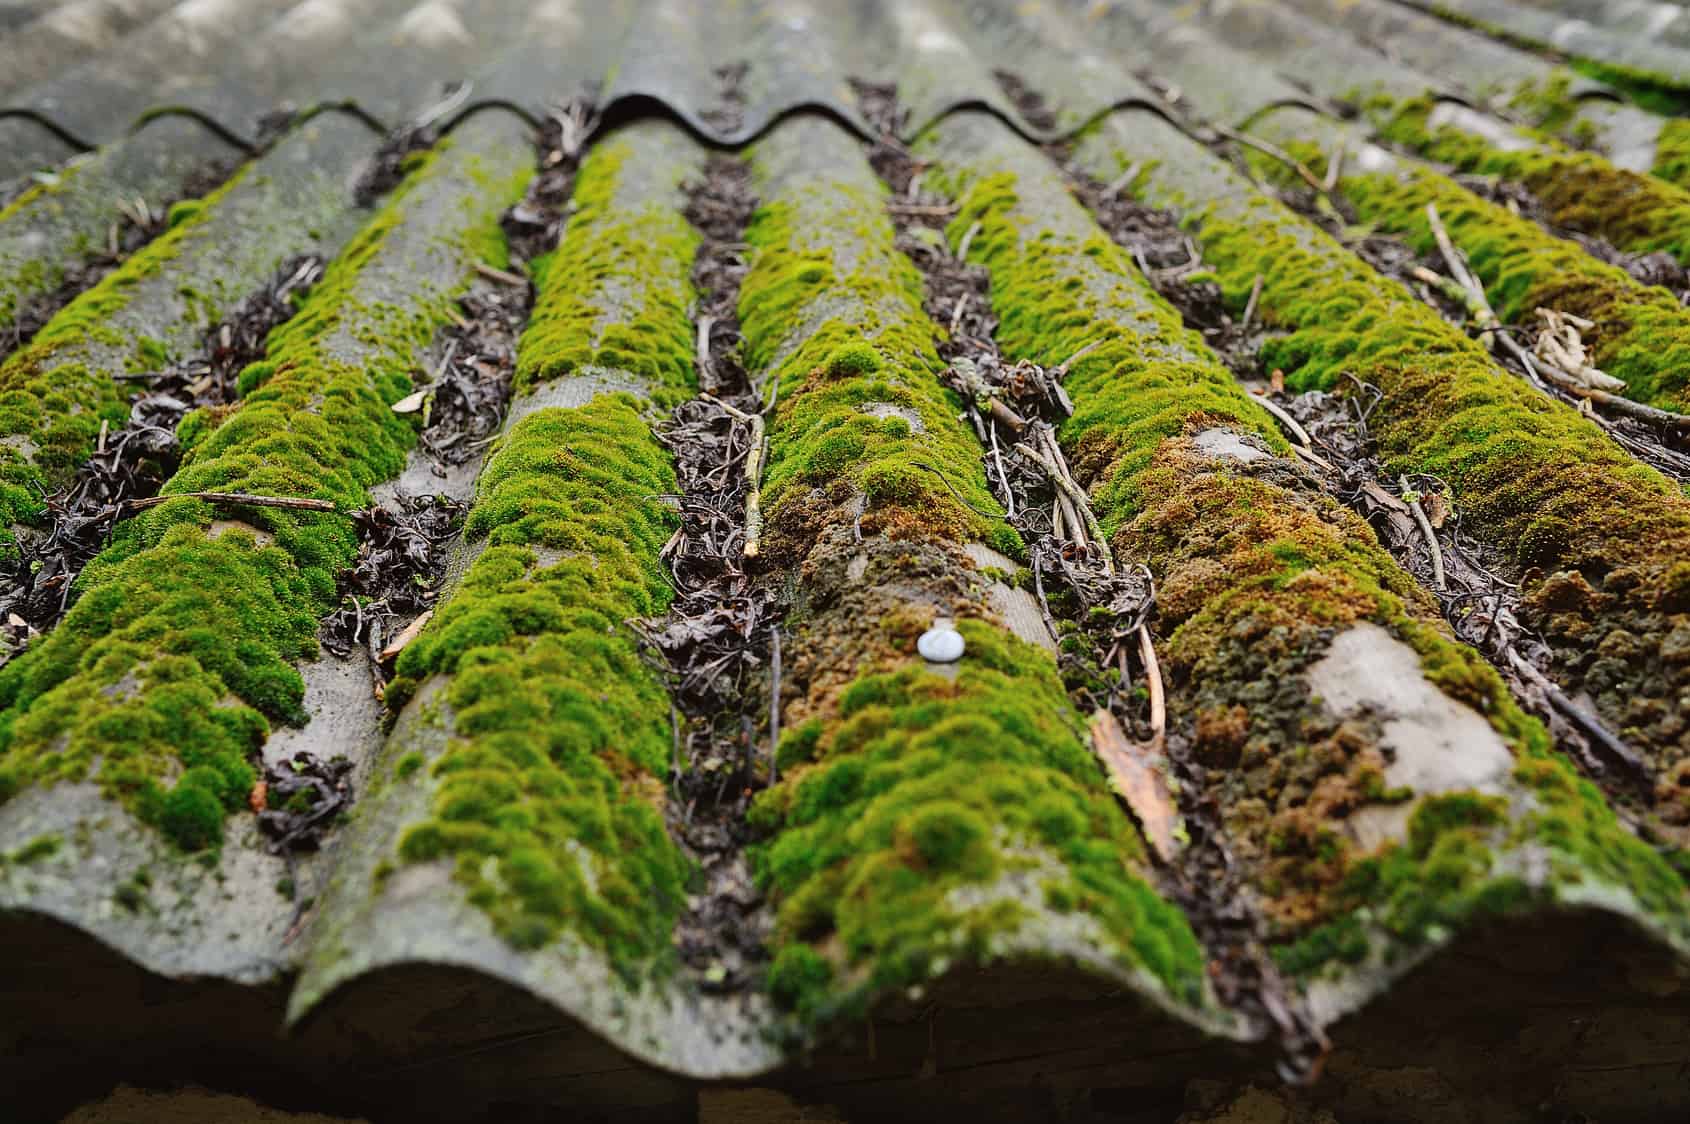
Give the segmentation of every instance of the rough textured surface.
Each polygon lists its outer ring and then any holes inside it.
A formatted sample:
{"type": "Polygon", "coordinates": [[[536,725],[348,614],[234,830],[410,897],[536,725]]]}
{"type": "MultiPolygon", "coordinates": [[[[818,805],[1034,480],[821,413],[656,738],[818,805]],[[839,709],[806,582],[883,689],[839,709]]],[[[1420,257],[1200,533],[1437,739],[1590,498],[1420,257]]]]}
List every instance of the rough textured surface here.
{"type": "Polygon", "coordinates": [[[0,1080],[23,1119],[200,1111],[404,1120],[816,1118],[1136,1121],[1647,1121],[1690,1112],[1681,1064],[1690,1042],[1690,362],[1688,28],[1675,9],[1602,0],[1037,0],[733,0],[192,0],[0,1],[0,603],[30,606],[0,626],[0,1080]],[[298,253],[325,258],[323,277],[246,335],[210,330],[298,253]],[[1557,346],[1601,393],[1537,383],[1557,346]],[[959,659],[922,658],[932,632],[962,641],[959,659]],[[116,464],[145,486],[99,491],[116,464]]]}

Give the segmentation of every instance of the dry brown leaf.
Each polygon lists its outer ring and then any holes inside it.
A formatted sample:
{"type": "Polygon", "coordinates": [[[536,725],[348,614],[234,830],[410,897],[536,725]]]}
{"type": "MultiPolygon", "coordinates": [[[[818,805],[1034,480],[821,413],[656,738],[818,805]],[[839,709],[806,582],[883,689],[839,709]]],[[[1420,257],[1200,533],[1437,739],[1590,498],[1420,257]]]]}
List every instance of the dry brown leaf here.
{"type": "Polygon", "coordinates": [[[267,810],[267,800],[268,782],[260,778],[254,785],[249,795],[249,806],[253,812],[258,813],[267,810]]]}
{"type": "Polygon", "coordinates": [[[395,636],[380,653],[380,662],[385,663],[397,657],[420,633],[432,617],[434,610],[430,609],[421,614],[395,636]]]}
{"type": "Polygon", "coordinates": [[[1093,716],[1091,724],[1092,747],[1104,765],[1113,789],[1126,801],[1158,856],[1165,862],[1171,862],[1178,852],[1177,831],[1180,817],[1159,764],[1162,757],[1159,747],[1134,743],[1128,739],[1118,720],[1107,711],[1099,709],[1093,716]]]}

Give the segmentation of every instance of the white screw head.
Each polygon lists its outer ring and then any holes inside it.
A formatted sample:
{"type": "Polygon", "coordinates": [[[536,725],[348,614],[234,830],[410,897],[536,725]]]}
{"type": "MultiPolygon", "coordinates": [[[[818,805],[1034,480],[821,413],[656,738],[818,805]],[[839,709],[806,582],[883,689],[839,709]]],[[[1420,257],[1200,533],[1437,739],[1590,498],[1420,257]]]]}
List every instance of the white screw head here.
{"type": "Polygon", "coordinates": [[[965,646],[964,637],[946,622],[940,622],[919,637],[917,643],[918,653],[929,662],[944,664],[953,663],[963,657],[965,646]]]}

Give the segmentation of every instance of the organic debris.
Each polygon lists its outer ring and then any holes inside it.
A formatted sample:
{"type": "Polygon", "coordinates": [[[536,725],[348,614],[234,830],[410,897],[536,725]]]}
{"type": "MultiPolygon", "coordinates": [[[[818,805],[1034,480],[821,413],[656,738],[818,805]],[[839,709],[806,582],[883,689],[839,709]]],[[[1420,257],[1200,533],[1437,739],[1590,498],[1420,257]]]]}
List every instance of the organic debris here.
{"type": "Polygon", "coordinates": [[[316,850],[336,820],[353,802],[351,779],[352,762],[344,756],[336,756],[326,761],[309,751],[299,751],[285,761],[265,764],[264,779],[255,790],[259,827],[270,841],[267,848],[272,855],[316,850]]]}
{"type": "Polygon", "coordinates": [[[206,332],[201,353],[159,371],[128,376],[146,388],[132,401],[129,421],[118,430],[102,433],[94,453],[66,488],[47,498],[43,533],[19,535],[16,554],[0,563],[0,615],[24,622],[11,628],[26,633],[48,631],[71,605],[77,574],[105,547],[118,520],[149,504],[176,469],[179,456],[177,425],[191,409],[222,407],[234,399],[237,376],[246,365],[262,357],[269,332],[293,315],[299,299],[322,276],[322,260],[308,255],[288,260],[265,286],[242,300],[226,319],[206,332]]]}
{"type": "Polygon", "coordinates": [[[356,563],[339,575],[340,602],[337,608],[322,619],[318,635],[323,647],[343,659],[361,646],[368,654],[378,694],[386,682],[386,670],[398,654],[391,644],[419,616],[430,611],[437,600],[449,557],[449,551],[468,507],[464,503],[438,495],[398,496],[382,504],[352,513],[351,518],[359,533],[360,545],[356,563]]]}
{"type": "Polygon", "coordinates": [[[442,359],[419,388],[419,408],[425,410],[426,423],[419,437],[419,447],[434,462],[436,475],[445,476],[445,466],[465,464],[480,457],[501,426],[509,403],[518,340],[532,301],[531,286],[514,291],[508,286],[478,281],[458,302],[463,321],[448,325],[439,335],[444,350],[442,359]]]}
{"type": "Polygon", "coordinates": [[[764,405],[741,364],[737,300],[747,267],[742,240],[756,203],[746,162],[726,155],[711,156],[699,181],[688,186],[687,219],[704,235],[691,274],[701,297],[697,311],[699,396],[679,405],[657,434],[675,456],[681,525],[663,551],[678,592],[665,617],[636,622],[644,638],[663,659],[676,709],[669,824],[672,833],[703,870],[703,892],[691,895],[675,932],[680,959],[701,990],[717,994],[742,991],[765,962],[769,919],[743,853],[752,836],[745,818],[752,795],[775,779],[773,751],[778,735],[779,643],[777,608],[771,588],[755,583],[745,564],[755,554],[757,470],[762,455],[764,405]]]}
{"type": "Polygon", "coordinates": [[[598,125],[598,113],[590,95],[584,95],[555,106],[548,114],[539,136],[539,171],[522,199],[502,216],[501,222],[513,261],[528,263],[556,249],[571,201],[576,170],[586,142],[598,125]]]}
{"type": "MultiPolygon", "coordinates": [[[[1284,204],[1319,225],[1378,272],[1399,282],[1447,319],[1487,341],[1499,365],[1526,380],[1551,397],[1578,408],[1632,455],[1680,483],[1690,483],[1690,420],[1618,396],[1607,382],[1592,383],[1541,358],[1540,338],[1549,323],[1540,319],[1529,325],[1499,326],[1478,282],[1472,276],[1459,247],[1449,243],[1446,232],[1438,252],[1420,256],[1400,239],[1361,225],[1349,204],[1338,194],[1325,196],[1302,188],[1284,188],[1276,193],[1284,204]]],[[[1625,255],[1600,240],[1568,234],[1598,256],[1631,270],[1635,267],[1669,287],[1682,284],[1682,293],[1690,293],[1690,275],[1674,262],[1640,265],[1644,258],[1625,255]],[[1596,252],[1607,246],[1607,256],[1596,252]]],[[[1489,199],[1518,201],[1524,191],[1489,182],[1489,199]]],[[[1564,331],[1564,320],[1554,324],[1564,331]]]]}

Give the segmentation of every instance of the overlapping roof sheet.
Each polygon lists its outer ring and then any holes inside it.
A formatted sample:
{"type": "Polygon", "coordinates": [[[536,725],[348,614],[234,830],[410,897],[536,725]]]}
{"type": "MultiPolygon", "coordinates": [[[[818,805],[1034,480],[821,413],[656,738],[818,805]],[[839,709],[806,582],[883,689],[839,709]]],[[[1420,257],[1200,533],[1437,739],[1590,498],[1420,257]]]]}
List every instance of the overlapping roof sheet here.
{"type": "Polygon", "coordinates": [[[1684,1112],[1690,1025],[1690,135],[1690,30],[1674,4],[1361,0],[952,2],[445,0],[0,1],[0,612],[0,968],[7,1084],[27,1113],[58,1112],[119,1082],[200,1081],[299,1108],[445,1120],[524,1110],[680,1119],[740,1083],[847,1114],[1202,1118],[1218,1081],[1348,1119],[1523,1119],[1541,1109],[1645,1121],[1684,1112]]]}

